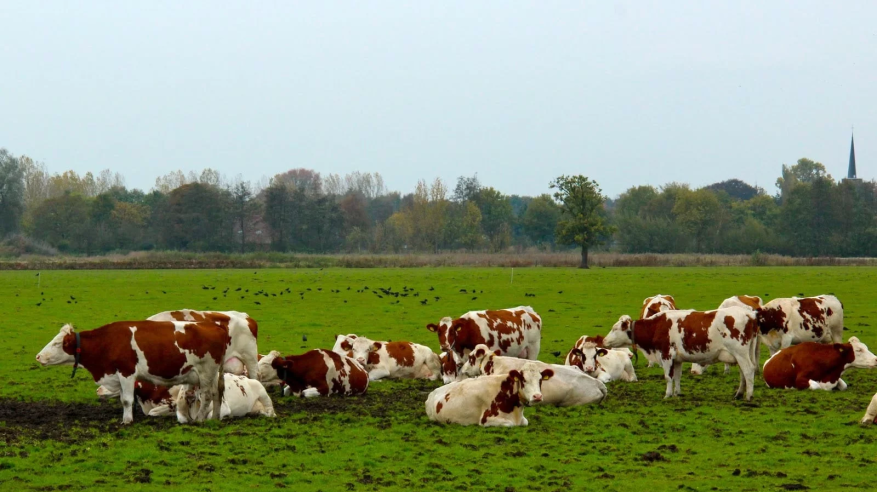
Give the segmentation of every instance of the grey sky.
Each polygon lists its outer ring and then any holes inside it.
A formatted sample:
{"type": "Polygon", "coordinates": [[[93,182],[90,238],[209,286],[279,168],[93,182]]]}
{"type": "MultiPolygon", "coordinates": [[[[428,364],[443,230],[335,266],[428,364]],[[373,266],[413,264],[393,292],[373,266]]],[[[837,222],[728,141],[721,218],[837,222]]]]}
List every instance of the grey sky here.
{"type": "Polygon", "coordinates": [[[110,169],[124,173],[128,186],[150,189],[157,175],[213,167],[228,175],[257,180],[297,166],[344,174],[353,170],[381,172],[391,190],[412,191],[418,178],[453,180],[477,172],[482,182],[508,193],[533,195],[548,191],[548,181],[560,174],[584,174],[597,180],[611,197],[634,185],[683,181],[697,186],[737,176],[771,191],[781,165],[805,156],[824,162],[834,177],[845,175],[851,125],[855,125],[860,178],[877,178],[877,99],[877,2],[512,2],[45,2],[0,2],[0,146],[45,162],[52,172],[110,169]]]}

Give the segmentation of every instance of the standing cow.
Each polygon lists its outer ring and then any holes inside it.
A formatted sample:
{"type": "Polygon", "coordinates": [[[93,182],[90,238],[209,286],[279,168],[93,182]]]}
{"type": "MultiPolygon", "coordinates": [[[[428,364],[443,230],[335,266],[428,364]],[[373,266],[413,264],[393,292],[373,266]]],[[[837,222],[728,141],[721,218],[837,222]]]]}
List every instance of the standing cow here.
{"type": "Polygon", "coordinates": [[[841,343],[843,334],[843,305],[833,294],[806,298],[778,298],[773,300],[756,310],[761,339],[768,347],[772,356],[781,349],[807,341],[823,343],[841,343]]]}
{"type": "Polygon", "coordinates": [[[824,344],[812,342],[806,342],[780,350],[765,363],[763,370],[764,380],[769,388],[819,389],[828,390],[834,389],[845,390],[848,385],[840,378],[847,368],[877,368],[877,357],[856,337],[851,337],[847,343],[824,344]]]}
{"type": "Polygon", "coordinates": [[[226,327],[231,338],[231,343],[223,365],[223,371],[239,375],[246,373],[248,377],[259,380],[258,365],[258,353],[257,346],[258,326],[257,322],[245,313],[234,311],[199,311],[187,309],[173,311],[167,311],[156,314],[147,319],[153,321],[176,321],[207,322],[226,327]]]}
{"type": "Polygon", "coordinates": [[[538,371],[552,370],[554,375],[551,379],[543,382],[541,403],[558,406],[575,406],[601,402],[607,394],[606,386],[600,381],[573,367],[528,360],[512,357],[500,356],[488,350],[486,345],[479,345],[470,354],[461,371],[465,376],[474,378],[484,375],[507,374],[514,370],[522,371],[525,365],[534,365],[538,371]]]}
{"type": "Polygon", "coordinates": [[[499,310],[471,311],[455,319],[444,317],[438,324],[427,324],[427,329],[438,334],[441,350],[455,352],[459,360],[463,360],[476,345],[485,344],[492,350],[499,350],[505,355],[533,360],[537,359],[540,350],[542,325],[541,319],[530,306],[518,306],[520,307],[499,310]]]}
{"type": "MultiPolygon", "coordinates": [[[[657,294],[657,295],[650,297],[644,299],[640,313],[640,319],[645,319],[658,313],[666,311],[676,310],[677,308],[674,297],[670,295],[657,294]]],[[[660,363],[659,359],[654,355],[644,351],[648,363],[647,367],[651,367],[660,363]]],[[[636,352],[638,349],[634,346],[632,351],[636,352]]]]}
{"type": "MultiPolygon", "coordinates": [[[[762,306],[762,301],[759,296],[737,295],[724,300],[717,309],[732,307],[740,307],[752,310],[756,310],[762,306]]],[[[691,373],[697,375],[702,375],[708,365],[704,365],[693,363],[691,369],[691,373]]],[[[760,359],[760,345],[758,345],[755,352],[755,357],[753,361],[758,372],[760,359]]],[[[730,374],[730,365],[726,363],[724,369],[725,374],[730,374]]]]}
{"type": "Polygon", "coordinates": [[[662,312],[645,319],[635,321],[626,315],[621,316],[604,340],[606,347],[619,347],[637,344],[645,353],[657,355],[662,365],[667,383],[665,398],[681,394],[680,383],[682,362],[713,363],[718,362],[737,363],[740,367],[740,384],[734,396],[739,397],[745,393],[746,400],[752,399],[755,368],[753,359],[758,326],[754,312],[736,307],[705,312],[689,311],[672,311],[662,312]]]}
{"type": "Polygon", "coordinates": [[[353,359],[325,349],[314,349],[301,355],[282,357],[279,352],[273,351],[259,360],[259,369],[262,383],[267,386],[285,383],[289,392],[297,396],[310,397],[334,395],[346,396],[364,394],[369,386],[368,373],[353,359]]]}
{"type": "Polygon", "coordinates": [[[133,421],[132,407],[135,399],[135,382],[140,380],[168,387],[178,384],[198,385],[201,389],[202,408],[194,420],[201,421],[207,417],[207,403],[212,401],[219,407],[223,388],[219,377],[227,349],[231,342],[227,328],[207,323],[139,321],[123,321],[109,324],[90,331],[78,332],[69,324],[62,327],[58,335],[42,349],[35,359],[44,366],[74,364],[74,373],[80,365],[90,372],[96,383],[120,394],[123,410],[123,423],[127,424],[133,421]]]}
{"type": "Polygon", "coordinates": [[[437,380],[441,375],[441,360],[430,348],[423,345],[402,341],[389,342],[375,341],[360,336],[352,339],[348,338],[350,349],[347,353],[368,371],[370,380],[375,381],[383,378],[398,379],[424,379],[437,380]]]}
{"type": "Polygon", "coordinates": [[[523,366],[521,371],[513,370],[506,374],[487,376],[455,382],[440,387],[430,393],[425,404],[426,413],[429,419],[443,424],[452,423],[463,425],[499,426],[525,426],[529,424],[523,413],[523,406],[542,401],[543,397],[541,387],[543,382],[552,378],[554,373],[551,369],[539,370],[537,365],[531,362],[523,366]]]}

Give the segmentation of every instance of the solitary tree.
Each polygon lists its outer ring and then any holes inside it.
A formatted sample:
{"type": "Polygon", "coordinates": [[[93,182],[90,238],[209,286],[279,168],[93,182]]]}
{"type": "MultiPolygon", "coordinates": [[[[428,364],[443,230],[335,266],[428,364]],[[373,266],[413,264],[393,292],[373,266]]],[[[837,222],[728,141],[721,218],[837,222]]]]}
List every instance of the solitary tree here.
{"type": "Polygon", "coordinates": [[[556,235],[557,241],[563,244],[573,244],[581,246],[581,261],[580,268],[588,268],[588,248],[602,242],[614,231],[614,227],[608,224],[603,213],[603,205],[606,199],[597,182],[581,175],[574,176],[560,176],[551,183],[549,187],[559,190],[554,193],[554,197],[559,203],[561,211],[561,218],[557,225],[556,235]]]}

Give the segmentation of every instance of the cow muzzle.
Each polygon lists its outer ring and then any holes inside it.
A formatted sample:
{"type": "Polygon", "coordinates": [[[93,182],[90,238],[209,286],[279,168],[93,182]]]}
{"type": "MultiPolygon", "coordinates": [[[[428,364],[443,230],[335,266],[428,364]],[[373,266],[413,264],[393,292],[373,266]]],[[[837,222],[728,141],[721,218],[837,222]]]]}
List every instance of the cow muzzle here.
{"type": "Polygon", "coordinates": [[[540,393],[538,394],[533,395],[532,400],[535,402],[541,402],[543,399],[543,395],[540,393]]]}

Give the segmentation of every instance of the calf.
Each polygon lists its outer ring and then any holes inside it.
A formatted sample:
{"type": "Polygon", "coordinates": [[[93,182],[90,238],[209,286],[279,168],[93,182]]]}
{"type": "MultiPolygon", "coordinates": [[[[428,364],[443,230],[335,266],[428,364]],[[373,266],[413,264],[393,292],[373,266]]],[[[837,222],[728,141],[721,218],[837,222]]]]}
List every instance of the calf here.
{"type": "MultiPolygon", "coordinates": [[[[134,391],[136,400],[145,416],[167,416],[176,414],[176,400],[182,386],[177,385],[170,388],[142,381],[136,381],[134,391]]],[[[120,397],[120,389],[117,384],[116,388],[111,388],[105,385],[100,385],[97,390],[97,395],[102,398],[115,397],[120,397]]]]}
{"type": "Polygon", "coordinates": [[[607,394],[606,388],[604,384],[579,370],[572,367],[497,355],[487,349],[486,345],[479,345],[471,352],[467,361],[461,370],[467,377],[477,377],[483,375],[507,374],[513,371],[521,371],[525,365],[533,365],[539,371],[549,370],[553,371],[554,377],[543,383],[542,390],[543,397],[542,403],[558,406],[574,406],[601,402],[607,394]]]}
{"type": "Polygon", "coordinates": [[[383,378],[400,379],[424,379],[437,380],[441,374],[441,362],[436,354],[428,347],[414,343],[401,341],[391,342],[383,342],[373,341],[364,337],[359,337],[354,339],[351,346],[352,358],[368,371],[370,380],[375,381],[383,378]]]}
{"type": "MultiPolygon", "coordinates": [[[[564,364],[568,366],[574,366],[573,360],[574,356],[574,350],[577,349],[581,350],[586,343],[592,343],[599,347],[604,348],[603,343],[604,337],[600,335],[592,336],[583,335],[575,342],[574,346],[566,356],[564,364]]],[[[625,348],[620,350],[626,353],[629,357],[638,358],[638,351],[632,351],[629,349],[625,348]]]]}
{"type": "Polygon", "coordinates": [[[877,357],[862,343],[855,337],[851,337],[847,343],[822,344],[813,342],[806,342],[780,350],[764,364],[763,372],[764,380],[769,388],[821,389],[828,390],[834,389],[845,390],[848,385],[840,378],[848,367],[861,368],[877,368],[877,357]]]}
{"type": "Polygon", "coordinates": [[[828,295],[806,298],[776,298],[756,310],[761,339],[768,347],[772,356],[777,351],[802,342],[841,343],[843,332],[843,306],[835,296],[828,295]]]}
{"type": "Polygon", "coordinates": [[[577,367],[585,373],[605,383],[616,380],[629,381],[638,381],[631,360],[630,352],[626,350],[608,349],[599,347],[594,343],[585,343],[581,349],[574,347],[566,365],[577,367]]]}
{"type": "MultiPolygon", "coordinates": [[[[762,306],[762,301],[759,296],[738,295],[726,299],[720,304],[719,309],[730,307],[741,307],[746,309],[755,310],[762,306]]],[[[693,363],[691,369],[691,373],[697,375],[702,375],[708,365],[704,365],[693,363]]],[[[760,357],[760,345],[757,345],[754,361],[758,372],[760,357]]],[[[724,374],[730,374],[730,365],[726,363],[724,367],[724,374]]]]}
{"type": "Polygon", "coordinates": [[[499,350],[505,355],[535,360],[539,355],[541,340],[541,319],[530,306],[521,306],[514,308],[499,310],[471,311],[454,320],[447,316],[437,324],[427,324],[427,329],[438,334],[441,349],[445,351],[453,351],[463,360],[476,345],[485,344],[492,350],[499,350]]]}
{"type": "Polygon", "coordinates": [[[106,325],[96,329],[79,333],[69,324],[62,327],[59,333],[35,358],[44,366],[74,364],[74,373],[80,365],[90,372],[96,383],[114,390],[118,388],[123,408],[123,424],[133,422],[132,406],[135,396],[135,382],[139,380],[165,386],[180,384],[197,385],[201,388],[202,410],[194,419],[200,421],[207,417],[207,401],[213,401],[219,406],[223,388],[218,375],[228,347],[231,341],[226,327],[205,323],[139,321],[123,321],[106,325]]]}
{"type": "Polygon", "coordinates": [[[286,384],[290,393],[299,396],[310,397],[334,395],[358,395],[366,392],[369,381],[368,373],[353,359],[325,349],[315,349],[301,355],[282,357],[279,352],[273,351],[259,360],[259,369],[262,383],[266,385],[286,384]]]}
{"type": "MultiPolygon", "coordinates": [[[[270,417],[276,417],[272,401],[263,385],[257,380],[230,374],[224,374],[224,391],[219,419],[242,417],[249,415],[259,415],[270,417]]],[[[176,415],[180,423],[186,423],[192,419],[193,412],[200,411],[198,400],[192,391],[178,391],[176,409],[190,407],[190,412],[184,413],[177,410],[176,415]],[[179,405],[181,399],[187,399],[187,405],[179,405]]],[[[215,414],[211,403],[208,413],[211,417],[215,414]]]]}
{"type": "Polygon", "coordinates": [[[513,370],[507,374],[487,376],[450,383],[431,392],[425,403],[426,413],[429,419],[443,424],[454,423],[463,425],[500,426],[525,426],[529,424],[523,413],[523,406],[542,401],[543,397],[541,390],[542,382],[551,379],[555,373],[550,369],[539,371],[537,364],[531,362],[523,366],[521,371],[513,370]]]}
{"type": "Polygon", "coordinates": [[[167,311],[153,315],[147,320],[156,321],[183,321],[212,323],[221,326],[225,326],[228,330],[231,341],[223,366],[224,371],[239,375],[246,374],[251,378],[258,379],[259,375],[257,361],[257,346],[258,326],[257,322],[245,313],[234,311],[197,311],[188,309],[173,311],[167,311]]]}
{"type": "Polygon", "coordinates": [[[745,391],[746,400],[752,399],[755,368],[753,361],[758,326],[754,312],[738,307],[732,307],[708,312],[684,311],[668,311],[659,313],[645,319],[635,321],[623,314],[605,338],[604,343],[607,347],[622,347],[636,343],[644,352],[656,355],[662,363],[667,384],[665,399],[679,394],[682,362],[712,363],[718,362],[735,363],[740,366],[740,384],[734,396],[741,397],[745,391]]]}

